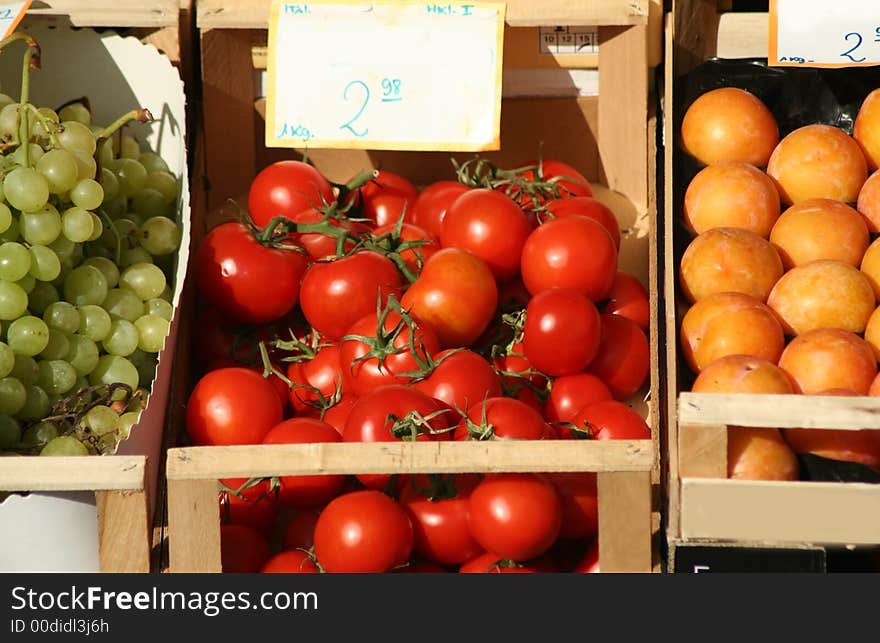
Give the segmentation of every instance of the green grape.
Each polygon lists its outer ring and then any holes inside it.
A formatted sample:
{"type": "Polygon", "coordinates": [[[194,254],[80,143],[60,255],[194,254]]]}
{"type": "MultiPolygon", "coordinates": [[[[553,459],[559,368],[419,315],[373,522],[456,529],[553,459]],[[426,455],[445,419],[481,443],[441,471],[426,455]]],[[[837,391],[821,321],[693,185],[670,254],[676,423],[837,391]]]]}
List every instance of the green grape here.
{"type": "Polygon", "coordinates": [[[13,376],[0,379],[0,414],[4,414],[12,416],[16,415],[24,406],[26,399],[26,390],[24,384],[13,376]]]}
{"type": "MultiPolygon", "coordinates": [[[[11,211],[8,206],[4,203],[0,203],[0,232],[4,232],[9,229],[9,228],[12,223],[12,215],[11,211]]],[[[2,193],[1,189],[0,193],[2,193]]]]}
{"type": "Polygon", "coordinates": [[[20,228],[17,217],[11,219],[9,227],[0,234],[0,243],[19,240],[20,236],[20,228]]]}
{"type": "Polygon", "coordinates": [[[78,262],[82,255],[82,247],[76,243],[70,240],[62,234],[54,241],[48,247],[54,251],[62,263],[73,259],[78,262]]]}
{"type": "Polygon", "coordinates": [[[58,115],[62,121],[75,121],[84,125],[89,126],[91,123],[91,112],[81,103],[72,103],[62,108],[59,112],[58,115]]]}
{"type": "MultiPolygon", "coordinates": [[[[42,447],[50,441],[58,436],[58,430],[56,425],[50,422],[39,422],[25,429],[21,441],[22,447],[30,449],[42,447]]],[[[19,414],[22,419],[37,419],[44,416],[49,410],[48,396],[39,388],[45,398],[46,411],[43,414],[31,415],[26,416],[19,414]]],[[[25,408],[29,405],[26,403],[25,408]]]]}
{"type": "Polygon", "coordinates": [[[29,315],[25,315],[12,322],[7,330],[7,343],[14,352],[30,356],[36,356],[45,349],[49,340],[49,328],[42,319],[29,315]]]}
{"type": "Polygon", "coordinates": [[[37,362],[32,357],[25,355],[16,353],[14,366],[9,376],[19,380],[26,385],[32,385],[36,384],[39,374],[37,362]]]}
{"type": "Polygon", "coordinates": [[[56,135],[61,146],[71,151],[79,151],[93,157],[96,150],[96,138],[88,126],[82,123],[75,121],[64,121],[61,123],[63,130],[56,135]]]}
{"type": "Polygon", "coordinates": [[[61,270],[61,263],[59,258],[53,250],[48,247],[41,245],[32,245],[30,249],[31,264],[30,273],[36,279],[42,281],[51,281],[59,277],[61,270]]]}
{"type": "Polygon", "coordinates": [[[12,242],[5,242],[0,247],[0,279],[15,282],[23,278],[29,272],[31,265],[31,255],[26,247],[20,243],[12,242]]]}
{"type": "Polygon", "coordinates": [[[49,329],[49,338],[46,347],[41,351],[40,356],[43,360],[59,360],[65,358],[69,351],[70,347],[70,342],[67,335],[63,332],[56,329],[49,329]]]}
{"type": "Polygon", "coordinates": [[[115,319],[111,324],[110,334],[103,340],[102,345],[105,351],[109,354],[123,357],[127,357],[138,348],[139,336],[137,328],[130,322],[124,319],[115,319]]]}
{"type": "Polygon", "coordinates": [[[96,435],[102,435],[116,430],[119,422],[119,416],[110,406],[98,405],[91,408],[83,418],[83,425],[89,429],[96,435]]]}
{"type": "Polygon", "coordinates": [[[31,212],[40,210],[46,206],[49,195],[48,183],[43,175],[33,168],[18,167],[7,174],[3,181],[3,190],[7,200],[11,206],[21,211],[31,212]]]}
{"type": "Polygon", "coordinates": [[[15,102],[13,98],[8,95],[4,93],[0,93],[0,109],[4,106],[15,102]]]}
{"type": "Polygon", "coordinates": [[[180,227],[172,220],[166,217],[156,216],[145,221],[140,230],[141,245],[152,255],[161,256],[173,253],[179,248],[182,234],[180,227]]]}
{"type": "Polygon", "coordinates": [[[101,341],[109,334],[112,321],[110,314],[98,305],[85,305],[79,307],[80,319],[79,334],[89,338],[96,342],[101,341]]]}
{"type": "Polygon", "coordinates": [[[147,172],[141,164],[136,160],[127,158],[120,160],[116,170],[116,173],[119,183],[120,194],[127,197],[132,196],[139,191],[144,188],[147,177],[147,172]]]}
{"type": "Polygon", "coordinates": [[[162,270],[153,264],[144,262],[134,264],[126,268],[120,275],[120,287],[130,289],[143,301],[157,297],[161,294],[166,285],[166,278],[162,270]]]}
{"type": "Polygon", "coordinates": [[[81,151],[77,150],[72,152],[76,161],[78,170],[77,177],[78,180],[92,179],[95,177],[97,169],[97,165],[93,157],[81,151]]]}
{"type": "Polygon", "coordinates": [[[178,193],[178,183],[176,178],[166,171],[150,171],[146,182],[145,187],[158,191],[163,197],[166,203],[171,204],[176,201],[178,193]]]}
{"type": "Polygon", "coordinates": [[[139,348],[132,353],[128,358],[135,366],[138,371],[140,384],[145,387],[149,387],[155,377],[157,362],[157,355],[145,352],[139,348]]]}
{"type": "Polygon", "coordinates": [[[165,201],[163,195],[156,190],[146,187],[133,196],[131,206],[132,211],[145,218],[163,216],[168,216],[171,212],[171,208],[165,201]]]}
{"type": "MultiPolygon", "coordinates": [[[[49,136],[39,119],[33,118],[31,129],[31,136],[37,138],[43,138],[49,136]]],[[[46,107],[41,107],[37,110],[41,115],[42,117],[50,123],[59,124],[59,116],[53,109],[46,107]]]]}
{"type": "Polygon", "coordinates": [[[58,436],[51,440],[44,446],[40,452],[39,456],[84,456],[89,455],[89,451],[83,443],[71,436],[58,436]]]}
{"type": "Polygon", "coordinates": [[[127,135],[122,135],[120,145],[121,151],[119,157],[125,159],[133,159],[137,160],[141,154],[140,146],[136,139],[127,135]]]}
{"type": "Polygon", "coordinates": [[[105,139],[97,147],[98,158],[102,168],[110,170],[110,166],[115,162],[112,139],[105,139]]]}
{"type": "Polygon", "coordinates": [[[50,410],[49,405],[49,397],[41,387],[29,384],[24,387],[27,394],[25,398],[24,405],[18,413],[18,418],[24,420],[38,420],[47,416],[50,410]]]}
{"type": "Polygon", "coordinates": [[[128,439],[132,429],[139,421],[141,413],[139,412],[127,412],[120,416],[118,422],[119,435],[121,440],[128,439]]]}
{"type": "Polygon", "coordinates": [[[17,137],[20,122],[19,113],[19,103],[15,102],[4,105],[0,113],[0,135],[7,137],[17,137]]]}
{"type": "Polygon", "coordinates": [[[42,316],[49,305],[60,300],[60,296],[56,287],[50,283],[46,282],[37,282],[32,291],[28,296],[29,301],[28,306],[32,313],[42,316]]]}
{"type": "Polygon", "coordinates": [[[37,285],[37,281],[32,274],[28,273],[23,277],[16,282],[21,288],[24,291],[29,295],[34,291],[34,287],[37,285]]]}
{"type": "Polygon", "coordinates": [[[15,364],[15,355],[11,348],[6,344],[0,341],[0,377],[6,377],[12,372],[15,364]]]}
{"type": "Polygon", "coordinates": [[[30,143],[28,147],[29,158],[25,158],[25,150],[24,146],[21,146],[10,156],[14,163],[22,167],[30,167],[39,162],[44,154],[42,147],[35,143],[30,143]]]}
{"type": "Polygon", "coordinates": [[[70,194],[71,201],[77,206],[87,210],[95,210],[101,205],[104,199],[104,193],[101,184],[90,178],[81,180],[71,189],[70,194]]]}
{"type": "Polygon", "coordinates": [[[0,417],[0,450],[10,450],[16,448],[22,440],[22,432],[19,424],[12,416],[3,413],[0,417]]]}
{"type": "Polygon", "coordinates": [[[109,290],[107,296],[101,305],[110,314],[112,319],[122,319],[133,322],[145,314],[144,302],[131,290],[120,288],[114,288],[109,290]]]}
{"type": "Polygon", "coordinates": [[[17,319],[26,313],[28,305],[29,296],[17,283],[0,279],[0,319],[5,320],[13,320],[17,319]]]}
{"type": "Polygon", "coordinates": [[[110,170],[105,167],[102,167],[101,174],[101,180],[100,182],[104,192],[104,201],[106,202],[117,197],[119,190],[119,185],[115,174],[110,170]]]}
{"type": "Polygon", "coordinates": [[[64,281],[72,270],[75,262],[72,258],[61,261],[61,271],[57,278],[48,283],[54,286],[56,290],[63,288],[64,281]]]}
{"type": "Polygon", "coordinates": [[[137,241],[138,225],[127,216],[113,220],[113,224],[112,229],[108,226],[104,231],[101,242],[108,247],[116,249],[118,237],[123,248],[132,248],[138,245],[137,241]]]}
{"type": "Polygon", "coordinates": [[[83,265],[90,265],[99,269],[104,275],[108,288],[115,288],[118,284],[120,272],[118,268],[114,262],[108,258],[104,257],[91,257],[82,262],[83,265]]]}
{"type": "Polygon", "coordinates": [[[153,152],[143,152],[138,158],[139,161],[149,173],[162,172],[169,173],[170,171],[166,162],[157,154],[153,152]]]}
{"type": "MultiPolygon", "coordinates": [[[[108,198],[104,203],[102,209],[112,221],[115,221],[126,216],[128,206],[126,197],[122,196],[115,196],[117,197],[108,198]]],[[[118,180],[117,182],[117,191],[118,189],[118,180]]]]}
{"type": "Polygon", "coordinates": [[[39,370],[38,386],[45,390],[48,395],[62,395],[72,389],[76,383],[77,377],[76,371],[68,362],[58,359],[53,359],[38,362],[39,370]]]}
{"type": "Polygon", "coordinates": [[[123,250],[120,256],[120,267],[125,269],[136,264],[152,264],[153,259],[147,250],[141,247],[136,247],[123,250]]]}
{"type": "Polygon", "coordinates": [[[126,358],[114,355],[104,355],[99,358],[98,363],[93,371],[89,374],[89,381],[94,386],[104,384],[122,383],[127,385],[134,391],[138,385],[138,372],[135,366],[126,358]]]}
{"type": "Polygon", "coordinates": [[[78,306],[92,304],[97,305],[103,302],[107,294],[107,283],[102,272],[93,266],[81,265],[70,272],[64,282],[63,290],[65,300],[78,306]]]}
{"type": "Polygon", "coordinates": [[[103,234],[104,228],[103,224],[100,218],[94,213],[90,212],[92,223],[92,233],[88,239],[88,241],[95,241],[99,239],[103,234]]]}
{"type": "Polygon", "coordinates": [[[66,209],[62,215],[62,232],[65,238],[75,243],[81,243],[89,240],[93,233],[94,229],[92,213],[77,206],[66,209]]]}
{"type": "Polygon", "coordinates": [[[165,289],[161,292],[160,298],[170,303],[173,303],[173,291],[170,286],[171,285],[166,285],[165,289]]]}
{"type": "Polygon", "coordinates": [[[22,212],[20,219],[20,232],[23,239],[30,244],[47,246],[57,239],[61,233],[62,227],[61,216],[53,205],[47,203],[41,210],[22,212]]]}
{"type": "Polygon", "coordinates": [[[46,178],[51,194],[62,194],[72,189],[76,183],[78,174],[78,166],[73,154],[63,149],[53,149],[43,155],[36,164],[36,169],[46,178]]]}
{"type": "Polygon", "coordinates": [[[170,322],[173,318],[173,307],[169,302],[161,298],[153,298],[145,302],[145,306],[146,314],[160,317],[170,322]]]}
{"type": "Polygon", "coordinates": [[[99,351],[95,342],[91,339],[83,335],[72,335],[70,338],[70,348],[64,359],[69,362],[80,376],[86,376],[94,369],[97,364],[99,357],[99,351]]]}
{"type": "Polygon", "coordinates": [[[136,328],[139,336],[138,347],[142,350],[149,353],[157,353],[162,350],[167,335],[170,329],[170,322],[166,319],[153,315],[145,315],[133,322],[136,328]]]}
{"type": "Polygon", "coordinates": [[[115,251],[108,248],[99,242],[97,243],[88,243],[83,246],[86,255],[90,258],[98,258],[96,257],[106,258],[111,261],[115,261],[115,251]]]}

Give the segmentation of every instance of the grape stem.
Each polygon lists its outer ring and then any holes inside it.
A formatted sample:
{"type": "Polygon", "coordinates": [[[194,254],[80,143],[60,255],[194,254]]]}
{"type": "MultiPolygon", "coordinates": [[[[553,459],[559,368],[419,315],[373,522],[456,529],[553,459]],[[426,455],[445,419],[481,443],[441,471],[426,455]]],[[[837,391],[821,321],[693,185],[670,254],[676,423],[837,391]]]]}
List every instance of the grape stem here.
{"type": "Polygon", "coordinates": [[[27,104],[29,110],[39,122],[47,133],[54,148],[59,148],[61,147],[60,143],[57,137],[57,128],[54,123],[51,123],[36,107],[31,104],[27,104]]]}
{"type": "Polygon", "coordinates": [[[100,213],[101,217],[109,227],[113,233],[116,241],[115,254],[115,260],[117,265],[121,263],[121,237],[113,221],[103,209],[99,209],[98,212],[100,213]]]}
{"type": "Polygon", "coordinates": [[[31,46],[28,40],[29,45],[24,54],[23,61],[21,88],[21,96],[18,110],[19,114],[19,134],[20,144],[24,146],[24,163],[26,167],[31,167],[30,151],[29,144],[30,132],[28,112],[30,68],[40,69],[40,65],[39,48],[31,46]]]}
{"type": "Polygon", "coordinates": [[[97,137],[98,139],[110,137],[119,129],[130,121],[135,120],[140,123],[148,123],[155,120],[149,110],[145,108],[139,108],[131,111],[123,115],[100,132],[97,137]]]}

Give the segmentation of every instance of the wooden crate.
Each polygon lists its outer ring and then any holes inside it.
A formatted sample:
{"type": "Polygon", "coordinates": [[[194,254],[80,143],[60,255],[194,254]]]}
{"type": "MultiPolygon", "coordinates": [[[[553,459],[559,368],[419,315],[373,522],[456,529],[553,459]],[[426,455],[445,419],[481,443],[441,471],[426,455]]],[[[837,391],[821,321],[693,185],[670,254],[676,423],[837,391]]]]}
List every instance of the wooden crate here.
{"type": "Polygon", "coordinates": [[[91,491],[95,492],[97,509],[100,571],[115,573],[145,573],[151,570],[151,532],[149,526],[150,499],[146,482],[147,469],[145,456],[118,456],[106,457],[84,456],[40,457],[40,467],[34,467],[34,457],[12,457],[0,458],[0,492],[46,492],[91,491]]]}
{"type": "Polygon", "coordinates": [[[678,0],[666,20],[664,97],[665,181],[664,239],[663,248],[667,385],[665,451],[667,455],[667,535],[671,545],[683,541],[737,541],[768,544],[800,544],[841,545],[880,544],[880,485],[848,483],[739,481],[727,479],[727,434],[737,426],[758,427],[849,429],[880,429],[880,399],[863,397],[833,397],[796,395],[722,395],[681,392],[681,369],[687,368],[680,359],[678,331],[683,311],[678,293],[678,258],[675,251],[676,217],[680,216],[674,197],[673,159],[675,148],[673,81],[710,57],[735,58],[767,58],[768,24],[767,13],[721,12],[717,3],[709,0],[678,0]]]}
{"type": "Polygon", "coordinates": [[[648,572],[654,569],[651,473],[654,467],[655,448],[652,441],[555,441],[522,443],[514,441],[477,442],[351,443],[178,448],[169,450],[167,464],[169,518],[170,572],[221,572],[219,478],[288,475],[378,473],[552,472],[597,471],[599,511],[599,554],[602,571],[648,572]]]}

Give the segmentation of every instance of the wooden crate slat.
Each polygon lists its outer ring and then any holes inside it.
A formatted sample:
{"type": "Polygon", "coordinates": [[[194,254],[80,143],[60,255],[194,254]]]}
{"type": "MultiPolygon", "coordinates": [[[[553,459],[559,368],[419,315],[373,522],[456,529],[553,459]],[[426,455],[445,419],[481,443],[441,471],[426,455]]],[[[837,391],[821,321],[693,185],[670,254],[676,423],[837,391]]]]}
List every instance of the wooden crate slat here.
{"type": "Polygon", "coordinates": [[[201,573],[215,573],[221,571],[220,512],[218,499],[219,485],[217,480],[185,480],[168,478],[169,546],[169,567],[172,572],[201,573]]]}
{"type": "Polygon", "coordinates": [[[96,498],[99,532],[99,558],[101,571],[107,573],[149,573],[151,566],[151,541],[148,495],[145,489],[135,490],[105,491],[96,492],[96,498]]]}
{"type": "Polygon", "coordinates": [[[0,459],[0,490],[9,491],[75,491],[98,490],[144,490],[146,460],[145,456],[113,456],[66,456],[37,458],[29,457],[9,457],[0,459]]]}
{"type": "Polygon", "coordinates": [[[652,569],[652,501],[650,472],[604,472],[597,475],[599,534],[599,552],[600,568],[602,572],[638,572],[652,569]]]}
{"type": "Polygon", "coordinates": [[[556,440],[523,442],[498,440],[485,442],[390,442],[270,445],[218,447],[194,447],[168,450],[167,475],[169,480],[192,480],[283,475],[378,473],[456,473],[501,471],[510,472],[605,471],[649,471],[654,462],[653,443],[649,440],[561,441],[556,440]]]}
{"type": "Polygon", "coordinates": [[[28,11],[28,16],[62,17],[72,25],[78,27],[112,26],[119,27],[152,27],[177,26],[181,7],[181,0],[153,0],[147,3],[142,0],[115,0],[111,3],[99,2],[92,0],[43,0],[35,3],[28,11]]]}

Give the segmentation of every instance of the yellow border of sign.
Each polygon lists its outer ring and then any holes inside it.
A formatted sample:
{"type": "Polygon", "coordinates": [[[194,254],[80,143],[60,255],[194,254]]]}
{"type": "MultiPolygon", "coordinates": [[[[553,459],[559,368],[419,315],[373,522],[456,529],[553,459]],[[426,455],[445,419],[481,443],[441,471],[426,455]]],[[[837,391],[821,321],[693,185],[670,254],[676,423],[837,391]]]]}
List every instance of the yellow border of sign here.
{"type": "Polygon", "coordinates": [[[876,62],[850,63],[810,63],[780,62],[778,59],[778,26],[779,24],[777,0],[769,0],[768,15],[768,66],[777,67],[825,68],[836,69],[854,67],[870,67],[880,65],[880,61],[876,62]]]}
{"type": "MultiPolygon", "coordinates": [[[[302,140],[288,139],[280,142],[275,136],[275,71],[274,56],[280,5],[285,4],[287,0],[273,0],[270,9],[268,35],[267,80],[265,146],[274,148],[353,149],[395,150],[406,151],[455,151],[470,152],[500,150],[500,122],[502,98],[503,46],[507,3],[466,2],[466,0],[444,1],[444,3],[458,6],[465,5],[482,8],[495,9],[500,16],[497,24],[496,43],[495,116],[495,135],[492,141],[484,144],[433,142],[401,143],[377,140],[371,141],[346,141],[317,139],[307,142],[302,140]]],[[[425,6],[426,2],[403,2],[395,0],[372,0],[371,4],[425,6]]],[[[321,0],[312,4],[320,5],[353,5],[366,3],[349,0],[321,0]]]]}
{"type": "MultiPolygon", "coordinates": [[[[6,31],[2,36],[2,38],[5,38],[12,34],[18,26],[26,14],[32,4],[32,0],[26,0],[26,1],[20,10],[17,16],[9,26],[6,31]]],[[[1,7],[6,5],[0,5],[1,7]]]]}

